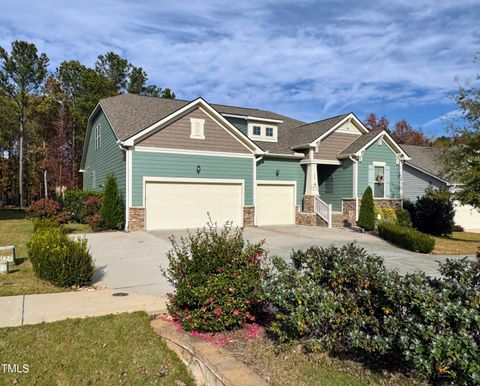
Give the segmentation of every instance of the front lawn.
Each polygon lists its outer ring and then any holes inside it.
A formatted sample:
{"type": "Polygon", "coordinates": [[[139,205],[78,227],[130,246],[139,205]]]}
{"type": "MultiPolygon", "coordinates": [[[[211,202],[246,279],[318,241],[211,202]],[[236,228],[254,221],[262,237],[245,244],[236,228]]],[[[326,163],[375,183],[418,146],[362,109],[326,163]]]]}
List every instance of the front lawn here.
{"type": "MultiPolygon", "coordinates": [[[[17,210],[0,210],[0,246],[14,245],[16,249],[16,254],[18,265],[10,265],[10,273],[6,275],[0,275],[0,296],[20,295],[46,293],[67,291],[68,289],[56,287],[51,284],[36,278],[27,257],[27,249],[26,244],[33,232],[33,222],[24,218],[24,213],[17,210]]],[[[86,233],[92,230],[88,225],[80,224],[67,224],[65,227],[69,233],[86,233]]]]}
{"type": "Polygon", "coordinates": [[[174,385],[191,385],[195,384],[187,369],[176,355],[167,348],[165,344],[149,326],[149,317],[144,313],[138,313],[114,315],[84,319],[75,319],[45,324],[0,329],[0,351],[2,355],[2,363],[22,365],[28,365],[29,373],[12,373],[0,372],[0,384],[57,385],[174,385]]]}
{"type": "Polygon", "coordinates": [[[460,255],[473,254],[477,253],[478,249],[480,245],[480,233],[466,232],[452,232],[452,235],[447,237],[437,237],[433,236],[435,239],[435,247],[433,251],[434,254],[440,254],[445,255],[456,254],[460,255]]]}
{"type": "Polygon", "coordinates": [[[241,330],[229,334],[230,339],[224,348],[230,351],[236,358],[244,363],[271,385],[298,386],[320,385],[325,386],[349,385],[353,386],[382,385],[423,385],[422,380],[396,373],[378,370],[371,370],[359,363],[351,360],[335,358],[324,352],[314,353],[305,353],[300,346],[284,350],[263,332],[252,339],[246,339],[241,330]]]}

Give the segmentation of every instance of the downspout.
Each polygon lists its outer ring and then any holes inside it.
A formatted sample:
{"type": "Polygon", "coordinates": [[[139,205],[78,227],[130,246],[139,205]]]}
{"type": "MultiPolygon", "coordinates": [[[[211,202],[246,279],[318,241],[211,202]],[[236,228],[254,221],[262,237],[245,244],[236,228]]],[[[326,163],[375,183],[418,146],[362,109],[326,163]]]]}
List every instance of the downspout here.
{"type": "Polygon", "coordinates": [[[125,152],[125,167],[126,171],[125,180],[125,222],[124,231],[128,233],[129,227],[129,195],[130,173],[130,164],[129,160],[131,155],[128,148],[124,146],[120,140],[119,141],[118,139],[117,144],[121,150],[125,152]]]}
{"type": "Polygon", "coordinates": [[[355,159],[355,156],[349,156],[349,159],[354,163],[353,176],[353,185],[355,204],[355,219],[356,223],[358,221],[359,213],[358,189],[358,159],[355,159]]]}
{"type": "Polygon", "coordinates": [[[253,165],[254,166],[253,173],[253,196],[254,216],[254,226],[258,225],[257,224],[256,219],[257,219],[256,202],[256,188],[257,182],[256,184],[257,178],[257,163],[263,159],[264,157],[265,156],[261,156],[257,158],[255,158],[253,165]]]}

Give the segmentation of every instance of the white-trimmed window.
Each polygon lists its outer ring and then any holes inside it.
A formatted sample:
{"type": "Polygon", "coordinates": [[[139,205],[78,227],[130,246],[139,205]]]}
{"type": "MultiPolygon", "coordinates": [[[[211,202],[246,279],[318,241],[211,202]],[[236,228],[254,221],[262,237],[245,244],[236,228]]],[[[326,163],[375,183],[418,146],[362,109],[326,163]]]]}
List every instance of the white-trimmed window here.
{"type": "Polygon", "coordinates": [[[378,162],[376,161],[368,167],[369,184],[373,191],[373,195],[375,199],[390,198],[390,167],[384,162],[378,162]]]}
{"type": "Polygon", "coordinates": [[[101,145],[101,126],[99,125],[97,125],[95,129],[95,136],[96,150],[100,149],[101,145]]]}
{"type": "Polygon", "coordinates": [[[190,118],[191,127],[191,131],[190,138],[193,139],[199,139],[203,140],[205,139],[204,130],[205,121],[204,119],[196,118],[190,118]]]}
{"type": "Polygon", "coordinates": [[[277,142],[278,129],[277,126],[271,124],[266,124],[255,122],[248,122],[248,137],[255,140],[260,141],[277,142]]]}

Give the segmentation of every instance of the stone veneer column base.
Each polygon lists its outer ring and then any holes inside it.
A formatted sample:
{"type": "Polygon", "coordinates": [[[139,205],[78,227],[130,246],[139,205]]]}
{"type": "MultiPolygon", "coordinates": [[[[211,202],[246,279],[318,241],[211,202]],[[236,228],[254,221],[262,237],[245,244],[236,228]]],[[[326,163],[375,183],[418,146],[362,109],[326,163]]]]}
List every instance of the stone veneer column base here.
{"type": "Polygon", "coordinates": [[[145,208],[129,208],[129,223],[128,230],[131,231],[141,231],[145,230],[145,208]]]}
{"type": "Polygon", "coordinates": [[[247,226],[252,227],[256,224],[254,224],[255,212],[255,207],[253,206],[247,206],[243,207],[243,226],[247,226]]]}
{"type": "Polygon", "coordinates": [[[303,212],[306,213],[315,213],[314,198],[316,197],[312,195],[305,195],[303,199],[303,212]]]}

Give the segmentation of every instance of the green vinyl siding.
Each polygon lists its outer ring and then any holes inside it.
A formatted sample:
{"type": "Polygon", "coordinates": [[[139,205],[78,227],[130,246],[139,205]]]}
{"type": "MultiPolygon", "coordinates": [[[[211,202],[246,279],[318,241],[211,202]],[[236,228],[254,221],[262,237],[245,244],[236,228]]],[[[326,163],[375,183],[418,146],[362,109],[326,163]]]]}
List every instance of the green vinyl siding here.
{"type": "Polygon", "coordinates": [[[87,139],[87,150],[85,155],[85,159],[83,177],[83,190],[103,190],[100,185],[104,186],[106,176],[109,172],[113,172],[116,176],[118,187],[123,197],[125,197],[126,188],[125,181],[126,168],[125,151],[121,150],[117,142],[117,138],[112,129],[104,113],[101,111],[92,122],[90,129],[90,133],[87,139]],[[99,149],[96,148],[96,128],[98,125],[101,129],[101,144],[99,149]]]}
{"type": "Polygon", "coordinates": [[[225,117],[230,123],[243,133],[243,134],[248,135],[248,131],[247,120],[239,118],[227,117],[225,117]]]}
{"type": "Polygon", "coordinates": [[[240,179],[244,180],[245,205],[253,205],[253,158],[184,154],[132,151],[132,206],[143,206],[143,200],[144,196],[143,187],[143,177],[149,177],[197,178],[220,179],[240,179]],[[197,165],[200,165],[201,171],[197,174],[197,165]]]}
{"type": "MultiPolygon", "coordinates": [[[[383,140],[379,140],[366,149],[358,166],[358,196],[361,198],[365,190],[369,185],[369,166],[373,166],[373,162],[385,162],[386,166],[390,167],[389,185],[390,187],[390,196],[385,198],[400,198],[400,165],[396,163],[396,155],[393,151],[383,140]]],[[[386,178],[384,182],[388,182],[386,178]]]]}
{"type": "Polygon", "coordinates": [[[335,211],[342,211],[342,198],[353,198],[353,165],[352,161],[348,159],[349,160],[344,160],[340,166],[334,165],[318,165],[319,194],[321,199],[327,203],[332,205],[332,209],[335,211]]]}
{"type": "Polygon", "coordinates": [[[297,205],[303,207],[303,198],[305,187],[305,173],[304,168],[300,164],[298,159],[264,158],[257,163],[257,180],[261,180],[296,181],[297,185],[297,205]],[[277,177],[276,173],[277,169],[279,172],[277,177]]]}

